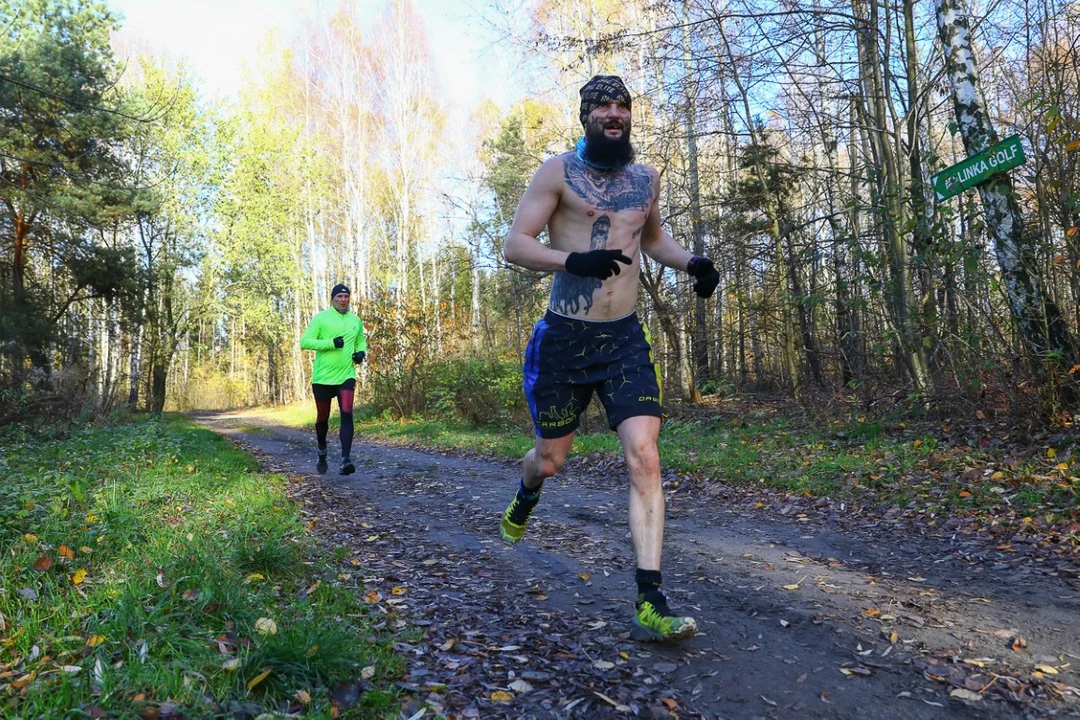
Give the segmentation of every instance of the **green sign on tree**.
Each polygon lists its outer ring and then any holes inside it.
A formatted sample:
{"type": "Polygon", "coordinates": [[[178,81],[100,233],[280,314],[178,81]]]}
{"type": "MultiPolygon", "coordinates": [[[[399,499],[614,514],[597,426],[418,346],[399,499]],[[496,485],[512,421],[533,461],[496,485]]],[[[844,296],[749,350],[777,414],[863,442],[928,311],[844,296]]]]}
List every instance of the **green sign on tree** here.
{"type": "Polygon", "coordinates": [[[942,201],[980,184],[996,173],[1002,172],[1023,164],[1026,160],[1019,135],[1014,135],[983,152],[971,157],[932,176],[931,181],[938,201],[942,201]]]}

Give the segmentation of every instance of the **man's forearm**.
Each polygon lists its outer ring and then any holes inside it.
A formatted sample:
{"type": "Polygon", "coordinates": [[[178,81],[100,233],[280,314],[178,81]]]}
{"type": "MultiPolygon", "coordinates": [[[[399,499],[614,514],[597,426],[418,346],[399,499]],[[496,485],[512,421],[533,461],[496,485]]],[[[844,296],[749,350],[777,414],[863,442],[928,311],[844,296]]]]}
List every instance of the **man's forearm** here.
{"type": "Polygon", "coordinates": [[[567,252],[552,249],[533,237],[524,233],[513,233],[507,236],[504,252],[505,259],[511,263],[531,270],[544,272],[565,270],[567,252]]]}
{"type": "Polygon", "coordinates": [[[689,261],[694,256],[678,243],[667,233],[662,233],[657,239],[647,245],[643,243],[642,250],[647,256],[662,265],[686,272],[689,261]]]}

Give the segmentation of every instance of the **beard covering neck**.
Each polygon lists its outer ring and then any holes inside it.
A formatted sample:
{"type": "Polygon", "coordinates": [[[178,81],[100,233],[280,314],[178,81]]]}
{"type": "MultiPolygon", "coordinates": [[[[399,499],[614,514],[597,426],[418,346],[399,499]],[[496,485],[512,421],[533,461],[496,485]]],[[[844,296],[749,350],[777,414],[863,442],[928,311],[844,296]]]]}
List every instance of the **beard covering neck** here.
{"type": "Polygon", "coordinates": [[[624,129],[623,135],[616,139],[608,138],[604,133],[603,126],[595,128],[587,127],[585,136],[579,141],[576,149],[578,158],[591,167],[602,170],[616,170],[621,169],[634,162],[636,154],[631,144],[628,129],[624,129]]]}

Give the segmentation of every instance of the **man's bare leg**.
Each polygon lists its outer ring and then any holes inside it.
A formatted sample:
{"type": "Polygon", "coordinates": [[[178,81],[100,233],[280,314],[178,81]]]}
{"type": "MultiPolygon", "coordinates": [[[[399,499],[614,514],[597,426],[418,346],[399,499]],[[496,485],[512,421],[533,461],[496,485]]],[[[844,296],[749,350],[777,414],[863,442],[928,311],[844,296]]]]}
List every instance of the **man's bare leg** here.
{"type": "Polygon", "coordinates": [[[665,505],[661,482],[658,443],[660,419],[649,415],[627,418],[617,428],[631,478],[629,518],[637,565],[636,577],[638,595],[631,637],[638,640],[664,640],[688,638],[696,633],[696,623],[693,618],[680,616],[671,611],[663,594],[660,590],[661,578],[660,568],[663,542],[665,505]]]}
{"type": "Polygon", "coordinates": [[[527,453],[523,460],[523,478],[522,483],[527,490],[535,490],[548,478],[556,474],[565,463],[575,436],[573,432],[560,438],[548,439],[536,437],[535,447],[527,453]]]}
{"type": "Polygon", "coordinates": [[[574,438],[574,432],[560,438],[548,439],[537,437],[534,447],[528,452],[523,460],[523,475],[520,487],[504,513],[500,526],[500,533],[503,540],[509,544],[515,544],[524,534],[529,516],[538,501],[543,481],[557,473],[564,464],[574,438]]]}
{"type": "Polygon", "coordinates": [[[648,416],[631,417],[623,422],[617,428],[630,475],[631,485],[629,505],[629,521],[638,569],[660,571],[664,527],[665,506],[660,477],[660,466],[658,446],[660,418],[648,416]]]}

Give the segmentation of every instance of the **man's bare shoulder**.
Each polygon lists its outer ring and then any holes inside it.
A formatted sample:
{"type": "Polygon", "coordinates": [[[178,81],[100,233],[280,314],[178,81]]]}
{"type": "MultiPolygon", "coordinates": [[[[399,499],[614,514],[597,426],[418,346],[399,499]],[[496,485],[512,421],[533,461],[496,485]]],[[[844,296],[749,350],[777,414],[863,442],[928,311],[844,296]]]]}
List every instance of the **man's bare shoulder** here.
{"type": "Polygon", "coordinates": [[[649,175],[650,179],[655,180],[659,179],[660,175],[659,171],[654,167],[641,163],[632,163],[628,169],[632,171],[643,172],[649,175]]]}
{"type": "Polygon", "coordinates": [[[565,153],[549,158],[543,162],[534,175],[534,182],[538,181],[549,184],[561,183],[564,175],[566,158],[569,153],[565,153]]]}

